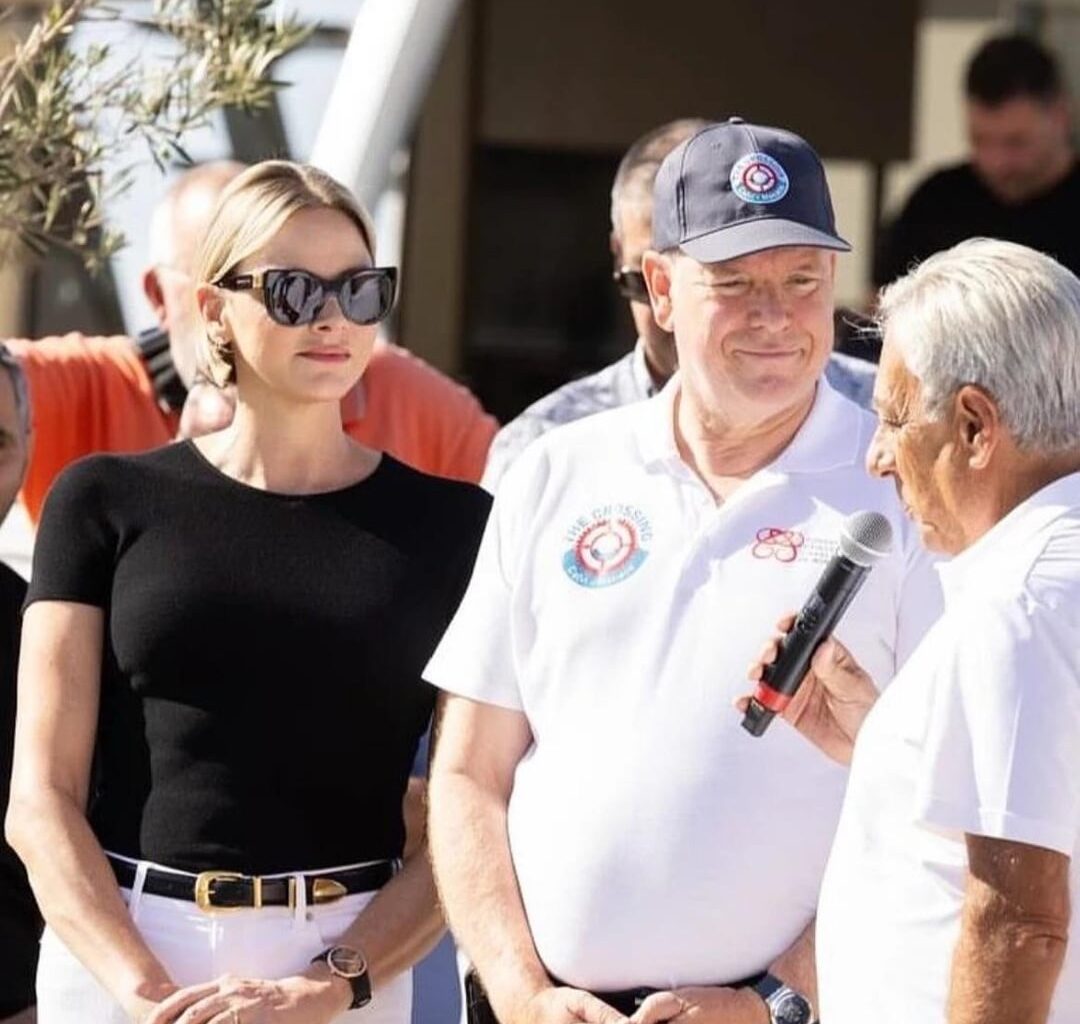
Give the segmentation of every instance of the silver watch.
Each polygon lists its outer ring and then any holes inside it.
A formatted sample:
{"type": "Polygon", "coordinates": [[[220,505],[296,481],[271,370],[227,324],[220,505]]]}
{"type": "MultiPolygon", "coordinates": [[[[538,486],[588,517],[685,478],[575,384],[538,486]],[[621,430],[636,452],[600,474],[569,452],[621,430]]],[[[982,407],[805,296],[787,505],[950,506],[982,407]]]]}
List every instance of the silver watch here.
{"type": "Polygon", "coordinates": [[[813,1024],[814,1018],[812,1007],[807,999],[771,974],[767,973],[751,987],[763,999],[769,1012],[771,1024],[813,1024]]]}

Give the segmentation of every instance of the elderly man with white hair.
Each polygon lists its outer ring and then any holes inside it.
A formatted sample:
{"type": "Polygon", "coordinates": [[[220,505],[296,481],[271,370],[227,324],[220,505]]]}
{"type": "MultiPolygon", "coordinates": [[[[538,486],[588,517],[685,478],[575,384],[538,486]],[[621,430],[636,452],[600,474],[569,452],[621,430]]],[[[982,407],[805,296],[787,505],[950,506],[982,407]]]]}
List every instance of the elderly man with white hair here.
{"type": "Polygon", "coordinates": [[[872,473],[893,478],[928,547],[957,557],[940,567],[946,611],[880,699],[866,674],[835,640],[822,646],[787,719],[835,760],[852,762],[848,792],[821,892],[817,930],[820,1012],[827,1024],[975,1024],[1073,1024],[1080,1019],[1080,943],[1070,943],[1071,893],[1080,891],[1080,492],[1080,280],[1053,259],[1016,244],[977,239],[935,255],[883,293],[884,349],[875,395],[880,424],[867,457],[872,473]]]}

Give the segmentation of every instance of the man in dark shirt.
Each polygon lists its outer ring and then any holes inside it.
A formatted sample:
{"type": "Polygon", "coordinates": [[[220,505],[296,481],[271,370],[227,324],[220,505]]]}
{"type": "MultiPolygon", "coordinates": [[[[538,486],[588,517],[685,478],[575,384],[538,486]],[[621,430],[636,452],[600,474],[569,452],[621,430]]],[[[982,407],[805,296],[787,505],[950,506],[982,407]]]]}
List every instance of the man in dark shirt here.
{"type": "Polygon", "coordinates": [[[935,172],[917,188],[890,229],[885,232],[874,266],[874,281],[879,288],[907,272],[913,264],[964,239],[976,236],[993,237],[1024,244],[1053,256],[1076,273],[1080,273],[1080,236],[1075,229],[1080,213],[1080,170],[1070,139],[1069,101],[1054,57],[1033,39],[1017,35],[993,38],[979,49],[968,66],[966,81],[967,118],[971,155],[967,162],[935,172]]]}
{"type": "MultiPolygon", "coordinates": [[[[0,1020],[12,1024],[30,1024],[34,1019],[34,979],[41,922],[21,863],[7,844],[0,837],[0,956],[0,1020]]],[[[15,683],[22,604],[26,593],[26,581],[0,562],[0,821],[6,813],[10,778],[15,715],[15,683]]],[[[0,345],[0,522],[7,515],[16,497],[26,467],[28,452],[29,418],[25,382],[18,365],[4,347],[0,345]]]]}

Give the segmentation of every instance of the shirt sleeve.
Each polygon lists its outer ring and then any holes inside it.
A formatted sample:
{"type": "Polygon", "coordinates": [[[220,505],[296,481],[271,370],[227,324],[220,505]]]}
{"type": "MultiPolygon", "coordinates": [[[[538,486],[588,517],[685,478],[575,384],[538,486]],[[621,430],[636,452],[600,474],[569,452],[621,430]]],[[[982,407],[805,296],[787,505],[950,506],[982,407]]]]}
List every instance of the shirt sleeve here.
{"type": "MultiPolygon", "coordinates": [[[[417,445],[423,452],[427,471],[445,478],[478,484],[483,473],[489,447],[498,429],[498,422],[485,411],[474,395],[466,388],[416,357],[408,356],[402,367],[409,369],[417,417],[417,445]]],[[[392,401],[401,402],[401,395],[396,395],[392,401]]]]}
{"type": "Polygon", "coordinates": [[[117,546],[115,533],[106,517],[104,495],[107,458],[91,456],[68,467],[57,478],[46,499],[35,545],[32,577],[26,604],[42,600],[70,601],[105,608],[110,598],[117,546]]]}
{"type": "Polygon", "coordinates": [[[389,343],[378,343],[363,379],[364,409],[345,410],[346,431],[362,443],[387,451],[406,464],[429,474],[470,483],[478,483],[482,476],[489,446],[498,428],[498,422],[487,413],[470,391],[409,352],[389,343]]]}
{"type": "Polygon", "coordinates": [[[520,466],[515,466],[496,496],[479,548],[471,577],[460,606],[425,671],[424,678],[443,691],[512,710],[523,710],[523,705],[513,645],[516,559],[514,549],[516,543],[518,510],[525,507],[520,466]]]}
{"type": "Polygon", "coordinates": [[[489,449],[498,429],[498,424],[494,417],[485,412],[477,399],[463,387],[458,394],[458,408],[448,425],[446,459],[443,476],[472,483],[479,483],[483,475],[489,449]]]}
{"type": "Polygon", "coordinates": [[[930,826],[1030,844],[1073,855],[1080,818],[1080,677],[1076,665],[1076,612],[1049,608],[1020,598],[989,611],[980,603],[979,615],[962,618],[937,668],[938,677],[916,785],[916,819],[930,826]]]}
{"type": "Polygon", "coordinates": [[[502,478],[516,459],[527,446],[546,431],[547,426],[541,418],[524,413],[504,426],[495,436],[488,451],[481,486],[491,494],[495,493],[502,478]]]}
{"type": "Polygon", "coordinates": [[[136,452],[167,443],[173,435],[172,425],[159,410],[151,382],[134,345],[125,337],[97,338],[69,335],[35,341],[13,340],[8,343],[27,375],[32,420],[33,442],[22,490],[22,499],[33,521],[39,521],[45,496],[59,472],[75,460],[96,452],[136,452]]]}

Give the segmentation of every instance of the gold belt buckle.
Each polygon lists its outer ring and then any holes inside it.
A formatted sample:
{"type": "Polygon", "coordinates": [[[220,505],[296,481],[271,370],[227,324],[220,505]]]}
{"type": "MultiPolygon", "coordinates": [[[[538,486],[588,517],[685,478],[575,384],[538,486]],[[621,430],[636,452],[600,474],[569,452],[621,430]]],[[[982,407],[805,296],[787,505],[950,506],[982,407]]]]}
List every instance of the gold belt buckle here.
{"type": "Polygon", "coordinates": [[[315,878],[312,883],[312,903],[319,904],[333,902],[347,895],[347,890],[344,884],[336,880],[323,878],[315,878]]]}
{"type": "MultiPolygon", "coordinates": [[[[244,907],[218,907],[212,903],[212,887],[217,881],[232,880],[241,880],[246,877],[242,873],[223,871],[204,871],[196,876],[194,888],[195,903],[200,910],[207,914],[226,912],[233,910],[248,909],[244,907]]],[[[253,907],[260,907],[262,902],[261,885],[261,878],[254,877],[253,907]]]]}

